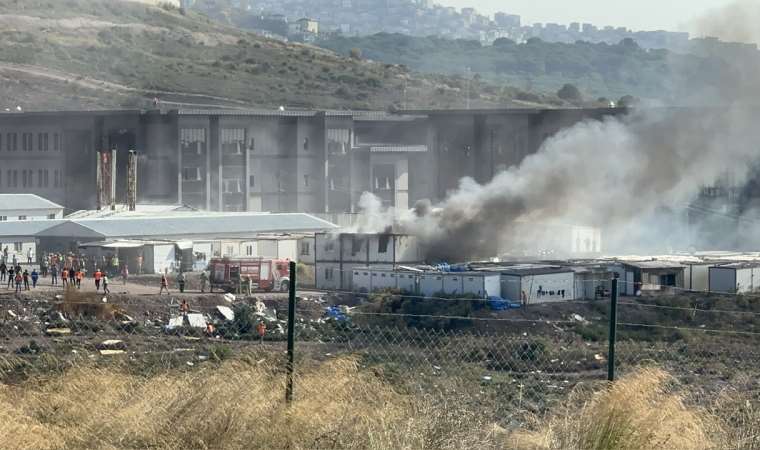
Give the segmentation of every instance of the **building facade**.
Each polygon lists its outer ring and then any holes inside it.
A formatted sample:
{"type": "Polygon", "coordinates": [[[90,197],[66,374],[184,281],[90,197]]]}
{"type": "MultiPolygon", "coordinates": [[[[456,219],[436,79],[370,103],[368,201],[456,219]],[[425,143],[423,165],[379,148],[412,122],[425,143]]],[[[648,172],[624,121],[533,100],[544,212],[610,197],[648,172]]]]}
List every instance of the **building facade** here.
{"type": "Polygon", "coordinates": [[[509,110],[411,111],[400,114],[377,112],[233,110],[188,110],[45,112],[0,114],[0,185],[5,193],[34,193],[73,210],[96,208],[96,152],[116,150],[116,202],[125,203],[127,192],[127,160],[130,149],[138,152],[138,203],[182,204],[206,211],[254,211],[328,213],[337,214],[358,212],[358,201],[364,191],[376,193],[387,207],[410,208],[420,199],[441,200],[466,175],[482,183],[536,151],[545,139],[566,126],[585,120],[623,112],[615,109],[587,110],[509,110]]]}

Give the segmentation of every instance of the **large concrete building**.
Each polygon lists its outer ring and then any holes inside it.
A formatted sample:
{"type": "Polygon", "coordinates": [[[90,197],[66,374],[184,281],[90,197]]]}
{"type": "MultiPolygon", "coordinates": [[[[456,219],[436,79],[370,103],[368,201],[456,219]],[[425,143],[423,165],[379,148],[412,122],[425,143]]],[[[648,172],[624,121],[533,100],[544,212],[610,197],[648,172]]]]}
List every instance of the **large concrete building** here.
{"type": "Polygon", "coordinates": [[[0,185],[6,193],[34,193],[74,210],[96,208],[96,151],[117,150],[116,202],[125,203],[127,192],[127,154],[132,148],[138,152],[138,203],[183,204],[207,211],[255,211],[327,213],[356,213],[359,198],[364,191],[374,192],[386,205],[407,209],[420,199],[440,200],[466,175],[483,182],[537,150],[548,136],[581,120],[623,113],[618,109],[508,110],[409,111],[399,114],[376,112],[232,110],[148,110],[7,113],[0,115],[0,185]]]}

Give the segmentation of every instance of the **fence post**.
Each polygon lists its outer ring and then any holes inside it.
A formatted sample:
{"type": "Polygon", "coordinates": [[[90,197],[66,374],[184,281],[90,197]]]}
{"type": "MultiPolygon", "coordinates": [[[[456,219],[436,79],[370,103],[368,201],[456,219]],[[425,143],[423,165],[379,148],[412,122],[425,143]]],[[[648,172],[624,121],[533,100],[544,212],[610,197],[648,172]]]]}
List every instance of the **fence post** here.
{"type": "Polygon", "coordinates": [[[618,280],[616,277],[611,280],[611,294],[610,307],[609,330],[608,370],[608,381],[615,381],[615,351],[616,337],[617,315],[618,291],[618,280]]]}
{"type": "Polygon", "coordinates": [[[295,322],[296,294],[296,265],[295,261],[291,261],[289,265],[290,282],[289,283],[289,299],[288,322],[287,347],[287,360],[286,402],[291,404],[293,397],[294,356],[295,322]]]}

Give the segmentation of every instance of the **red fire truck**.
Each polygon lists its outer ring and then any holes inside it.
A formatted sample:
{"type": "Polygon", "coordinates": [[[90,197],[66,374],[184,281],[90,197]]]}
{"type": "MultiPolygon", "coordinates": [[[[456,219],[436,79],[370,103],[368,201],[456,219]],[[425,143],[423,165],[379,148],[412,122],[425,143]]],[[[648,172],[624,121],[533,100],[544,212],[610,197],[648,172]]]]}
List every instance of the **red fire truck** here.
{"type": "Polygon", "coordinates": [[[252,290],[275,291],[288,292],[290,281],[289,260],[256,258],[212,258],[209,263],[210,275],[209,279],[211,290],[217,288],[227,291],[237,291],[250,282],[252,290]]]}

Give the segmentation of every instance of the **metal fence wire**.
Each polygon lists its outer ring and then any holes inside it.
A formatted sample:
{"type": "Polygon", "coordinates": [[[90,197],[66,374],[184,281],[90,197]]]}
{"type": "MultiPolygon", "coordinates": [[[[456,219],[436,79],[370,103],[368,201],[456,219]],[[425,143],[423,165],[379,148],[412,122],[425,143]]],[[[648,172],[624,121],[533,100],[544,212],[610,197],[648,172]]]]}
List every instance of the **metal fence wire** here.
{"type": "MultiPolygon", "coordinates": [[[[4,297],[0,318],[0,376],[11,377],[36,370],[57,370],[120,355],[135,365],[155,370],[155,366],[192,370],[196,365],[242,355],[281,368],[282,376],[288,378],[288,400],[310,395],[329,397],[330,386],[298,382],[309,366],[337,359],[350,361],[401,390],[447,401],[453,398],[473,405],[499,422],[522,422],[528,415],[544,413],[579,385],[603,385],[611,375],[620,376],[644,366],[662,366],[682,382],[708,392],[760,377],[760,300],[750,296],[719,296],[709,293],[692,293],[687,297],[607,298],[503,311],[477,310],[474,299],[408,298],[396,293],[394,299],[413,306],[394,303],[396,309],[380,309],[368,295],[355,299],[352,307],[337,305],[323,294],[301,291],[295,279],[286,305],[261,307],[244,301],[226,304],[229,310],[212,308],[213,313],[196,315],[176,300],[165,299],[165,310],[160,314],[146,310],[142,315],[127,315],[116,303],[104,302],[92,295],[52,301],[4,297]],[[585,314],[544,314],[561,307],[570,312],[575,305],[585,314]],[[262,335],[256,327],[264,321],[267,329],[262,335]],[[463,310],[456,307],[459,301],[468,302],[463,310]],[[181,318],[173,327],[166,322],[181,318]],[[204,327],[191,321],[204,320],[204,327]],[[232,310],[235,319],[224,316],[232,310]]],[[[125,302],[140,302],[126,297],[125,302]]]]}

